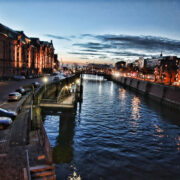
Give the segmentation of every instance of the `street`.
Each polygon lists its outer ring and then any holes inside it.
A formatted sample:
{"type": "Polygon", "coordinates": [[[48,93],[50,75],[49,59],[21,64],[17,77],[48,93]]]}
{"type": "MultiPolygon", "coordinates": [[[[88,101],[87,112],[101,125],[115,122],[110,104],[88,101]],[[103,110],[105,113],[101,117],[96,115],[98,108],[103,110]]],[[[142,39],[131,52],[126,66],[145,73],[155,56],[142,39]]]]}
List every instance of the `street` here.
{"type": "Polygon", "coordinates": [[[7,102],[7,98],[9,93],[13,92],[21,86],[27,85],[32,83],[36,81],[40,83],[41,84],[43,84],[43,77],[39,78],[33,79],[28,79],[17,81],[4,81],[0,82],[0,106],[1,106],[5,103],[7,102]]]}

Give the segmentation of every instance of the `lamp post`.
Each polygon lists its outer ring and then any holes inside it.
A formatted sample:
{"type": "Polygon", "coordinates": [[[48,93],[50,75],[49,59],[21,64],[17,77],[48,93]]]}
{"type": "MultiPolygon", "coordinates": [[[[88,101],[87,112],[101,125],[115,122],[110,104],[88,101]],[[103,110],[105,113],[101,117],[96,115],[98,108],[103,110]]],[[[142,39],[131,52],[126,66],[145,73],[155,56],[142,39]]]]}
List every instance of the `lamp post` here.
{"type": "Polygon", "coordinates": [[[49,78],[45,77],[44,76],[43,81],[45,85],[45,92],[46,90],[46,85],[48,81],[48,79],[49,78]]]}

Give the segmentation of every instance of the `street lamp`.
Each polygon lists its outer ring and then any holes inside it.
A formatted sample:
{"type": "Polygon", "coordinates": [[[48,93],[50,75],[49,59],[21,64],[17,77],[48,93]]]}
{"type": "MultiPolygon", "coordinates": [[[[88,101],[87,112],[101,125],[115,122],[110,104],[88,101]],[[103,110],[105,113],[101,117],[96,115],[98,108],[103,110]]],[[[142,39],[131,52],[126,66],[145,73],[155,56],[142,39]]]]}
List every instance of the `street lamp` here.
{"type": "Polygon", "coordinates": [[[46,85],[48,81],[48,79],[49,78],[45,77],[44,76],[43,81],[45,85],[45,92],[46,90],[46,85]]]}
{"type": "Polygon", "coordinates": [[[76,84],[80,84],[80,79],[76,79],[76,84]]]}

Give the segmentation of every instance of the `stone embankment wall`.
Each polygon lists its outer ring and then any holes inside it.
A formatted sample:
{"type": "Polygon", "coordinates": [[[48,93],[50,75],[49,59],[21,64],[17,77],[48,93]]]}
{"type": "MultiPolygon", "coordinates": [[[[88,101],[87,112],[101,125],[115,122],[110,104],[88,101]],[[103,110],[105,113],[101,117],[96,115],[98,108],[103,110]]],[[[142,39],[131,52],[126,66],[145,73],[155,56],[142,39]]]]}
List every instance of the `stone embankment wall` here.
{"type": "Polygon", "coordinates": [[[140,80],[127,77],[112,77],[112,80],[130,88],[137,91],[138,92],[143,94],[144,95],[154,99],[164,104],[168,105],[172,107],[180,110],[180,88],[175,86],[168,86],[147,81],[140,80]]]}

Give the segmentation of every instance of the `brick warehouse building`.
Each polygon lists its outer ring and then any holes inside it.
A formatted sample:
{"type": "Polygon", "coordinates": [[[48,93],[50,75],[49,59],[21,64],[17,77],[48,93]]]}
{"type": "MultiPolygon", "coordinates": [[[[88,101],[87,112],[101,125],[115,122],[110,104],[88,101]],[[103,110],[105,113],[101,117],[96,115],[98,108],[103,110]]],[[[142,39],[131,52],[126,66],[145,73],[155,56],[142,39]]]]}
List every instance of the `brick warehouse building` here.
{"type": "Polygon", "coordinates": [[[44,41],[40,41],[39,38],[30,38],[25,35],[23,31],[16,31],[9,28],[1,24],[0,25],[0,78],[8,78],[13,76],[14,75],[26,75],[24,76],[33,75],[39,75],[43,73],[50,73],[53,71],[54,65],[54,49],[52,41],[50,42],[44,41]]]}

